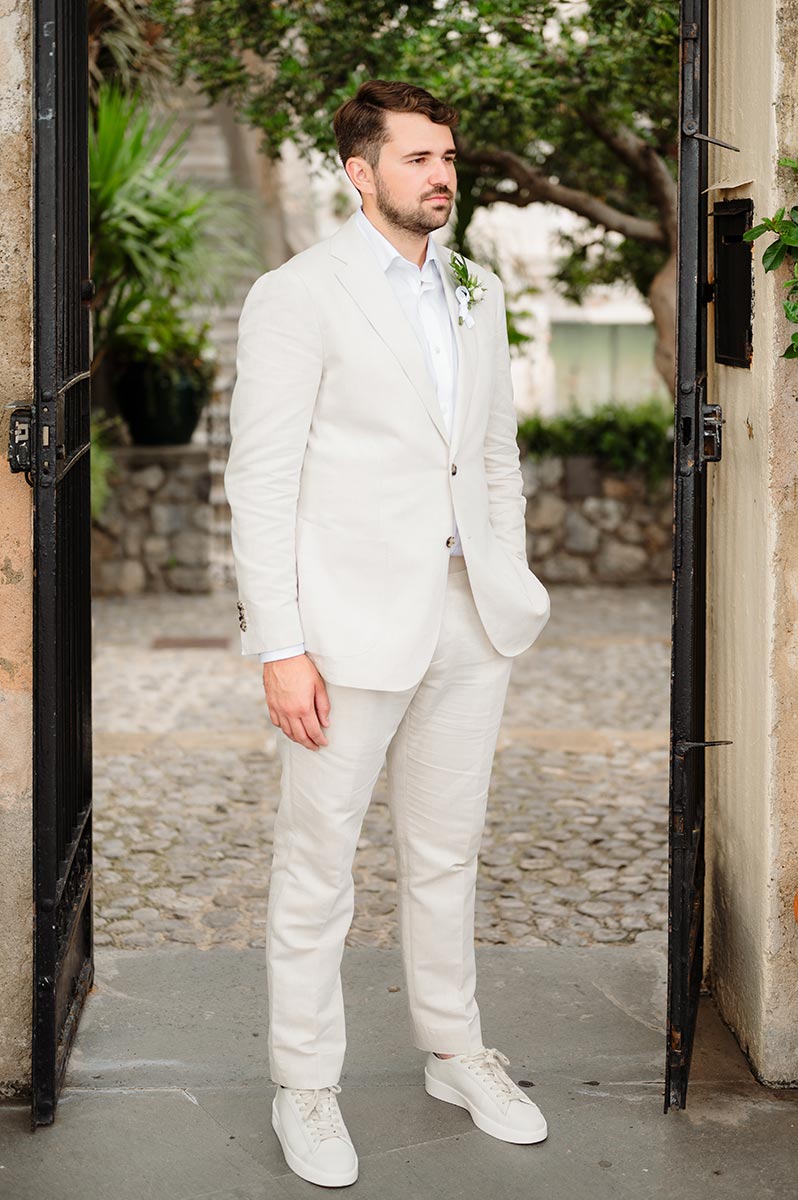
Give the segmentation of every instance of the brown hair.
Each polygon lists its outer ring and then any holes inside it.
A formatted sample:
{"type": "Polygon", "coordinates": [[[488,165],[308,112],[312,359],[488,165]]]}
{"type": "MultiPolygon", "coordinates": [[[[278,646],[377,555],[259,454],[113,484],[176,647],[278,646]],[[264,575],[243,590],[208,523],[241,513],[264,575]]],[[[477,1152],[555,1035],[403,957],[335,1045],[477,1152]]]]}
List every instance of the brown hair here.
{"type": "Polygon", "coordinates": [[[423,88],[402,82],[373,79],[361,83],[355,95],[339,106],[333,117],[333,127],[340,159],[344,166],[350,156],[363,157],[375,169],[377,165],[382,145],[389,139],[384,118],[384,112],[420,112],[434,122],[454,128],[459,120],[459,114],[454,108],[434,97],[423,88]]]}

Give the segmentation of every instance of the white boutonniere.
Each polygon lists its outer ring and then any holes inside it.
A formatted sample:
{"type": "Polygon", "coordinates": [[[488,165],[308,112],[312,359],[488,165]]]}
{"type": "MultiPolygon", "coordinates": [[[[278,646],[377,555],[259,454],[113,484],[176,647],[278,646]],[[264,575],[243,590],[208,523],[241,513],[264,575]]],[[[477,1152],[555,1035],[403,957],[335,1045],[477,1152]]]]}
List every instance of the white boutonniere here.
{"type": "Polygon", "coordinates": [[[469,273],[465,259],[452,250],[450,264],[458,284],[455,293],[459,306],[458,322],[470,328],[474,326],[475,322],[469,311],[473,304],[482,300],[486,293],[485,287],[476,276],[469,273]]]}

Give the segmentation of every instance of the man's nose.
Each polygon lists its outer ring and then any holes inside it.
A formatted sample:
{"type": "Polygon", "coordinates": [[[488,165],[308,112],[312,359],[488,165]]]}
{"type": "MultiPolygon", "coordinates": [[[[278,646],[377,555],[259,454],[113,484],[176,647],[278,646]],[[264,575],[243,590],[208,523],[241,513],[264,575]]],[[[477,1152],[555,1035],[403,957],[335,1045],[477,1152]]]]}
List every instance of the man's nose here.
{"type": "Polygon", "coordinates": [[[448,163],[441,160],[433,165],[429,178],[431,185],[435,186],[440,185],[445,185],[448,191],[450,182],[450,171],[448,163]]]}

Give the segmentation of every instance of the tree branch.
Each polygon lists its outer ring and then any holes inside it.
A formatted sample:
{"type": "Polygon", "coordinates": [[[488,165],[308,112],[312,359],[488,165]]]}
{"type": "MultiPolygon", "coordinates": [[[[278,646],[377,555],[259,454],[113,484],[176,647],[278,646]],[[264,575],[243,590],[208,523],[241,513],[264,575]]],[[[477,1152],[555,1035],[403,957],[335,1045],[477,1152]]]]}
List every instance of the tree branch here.
{"type": "Polygon", "coordinates": [[[652,146],[627,126],[619,126],[614,129],[605,128],[595,114],[587,110],[578,110],[578,116],[589,129],[623,162],[648,182],[651,198],[662,217],[670,248],[675,248],[677,232],[677,185],[663,159],[652,146]]]}
{"type": "Polygon", "coordinates": [[[544,173],[528,164],[518,155],[511,151],[488,147],[473,148],[455,133],[457,152],[464,161],[478,168],[490,168],[515,182],[517,186],[516,192],[505,192],[486,188],[478,198],[478,203],[485,204],[501,201],[523,207],[537,201],[551,202],[583,216],[594,223],[633,239],[663,246],[669,245],[667,233],[659,223],[626,213],[584,191],[553,182],[544,173]]]}

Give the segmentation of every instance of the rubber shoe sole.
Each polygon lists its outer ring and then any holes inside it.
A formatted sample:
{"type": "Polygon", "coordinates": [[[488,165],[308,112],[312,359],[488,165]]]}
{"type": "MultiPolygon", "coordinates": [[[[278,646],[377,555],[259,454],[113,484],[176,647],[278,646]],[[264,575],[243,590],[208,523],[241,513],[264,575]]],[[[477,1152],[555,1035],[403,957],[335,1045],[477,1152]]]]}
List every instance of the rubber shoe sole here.
{"type": "Polygon", "coordinates": [[[358,1176],[358,1161],[351,1171],[343,1173],[330,1173],[321,1171],[306,1162],[294,1152],[285,1143],[275,1102],[273,1100],[272,1109],[272,1126],[280,1142],[286,1162],[294,1173],[309,1182],[320,1185],[334,1187],[345,1186],[355,1182],[358,1176]]]}
{"type": "Polygon", "coordinates": [[[425,1090],[431,1096],[466,1109],[470,1114],[476,1126],[485,1132],[500,1140],[517,1144],[532,1144],[542,1141],[547,1137],[548,1129],[544,1119],[544,1130],[527,1133],[510,1129],[489,1118],[476,1108],[470,1100],[450,1085],[444,1083],[432,1077],[425,1068],[425,1090]]]}

